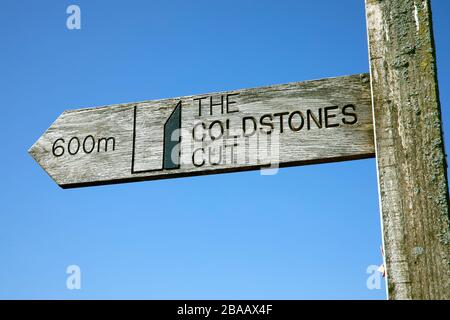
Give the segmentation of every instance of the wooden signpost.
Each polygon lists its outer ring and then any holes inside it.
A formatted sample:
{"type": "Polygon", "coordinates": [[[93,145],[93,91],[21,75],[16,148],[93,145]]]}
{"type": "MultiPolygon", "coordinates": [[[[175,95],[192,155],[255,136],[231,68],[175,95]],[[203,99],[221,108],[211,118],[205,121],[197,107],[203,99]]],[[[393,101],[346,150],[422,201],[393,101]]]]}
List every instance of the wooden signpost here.
{"type": "Polygon", "coordinates": [[[389,299],[450,299],[450,271],[449,248],[450,240],[449,219],[449,201],[446,158],[444,149],[436,70],[435,51],[433,37],[430,2],[426,0],[367,0],[366,5],[372,92],[375,123],[375,132],[381,212],[382,218],[385,259],[389,299]]]}
{"type": "Polygon", "coordinates": [[[367,73],[352,76],[217,93],[69,111],[64,112],[32,147],[29,152],[36,160],[61,187],[65,188],[144,180],[248,170],[264,167],[287,166],[374,157],[373,129],[369,80],[367,73]]]}
{"type": "Polygon", "coordinates": [[[64,112],[30,149],[30,154],[61,187],[66,188],[258,169],[367,158],[376,155],[377,161],[388,294],[390,299],[450,299],[449,254],[450,237],[447,168],[443,142],[430,7],[430,0],[366,0],[366,7],[369,48],[370,77],[366,74],[241,90],[68,111],[64,112]]]}

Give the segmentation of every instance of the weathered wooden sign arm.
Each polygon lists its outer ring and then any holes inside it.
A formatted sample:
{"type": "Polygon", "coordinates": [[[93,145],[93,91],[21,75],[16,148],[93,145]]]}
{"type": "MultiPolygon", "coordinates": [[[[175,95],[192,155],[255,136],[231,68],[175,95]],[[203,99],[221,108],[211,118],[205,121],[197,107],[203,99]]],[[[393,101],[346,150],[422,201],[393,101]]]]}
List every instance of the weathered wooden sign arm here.
{"type": "Polygon", "coordinates": [[[426,0],[366,0],[366,6],[373,105],[380,200],[383,229],[385,260],[387,275],[388,293],[389,299],[450,299],[449,252],[450,235],[449,226],[449,202],[446,159],[444,148],[436,71],[435,51],[433,37],[430,2],[426,0]]]}
{"type": "Polygon", "coordinates": [[[67,111],[63,113],[29,151],[34,158],[61,187],[66,188],[208,174],[249,170],[260,168],[299,165],[374,157],[373,130],[369,78],[367,74],[349,76],[200,95],[67,111]]]}

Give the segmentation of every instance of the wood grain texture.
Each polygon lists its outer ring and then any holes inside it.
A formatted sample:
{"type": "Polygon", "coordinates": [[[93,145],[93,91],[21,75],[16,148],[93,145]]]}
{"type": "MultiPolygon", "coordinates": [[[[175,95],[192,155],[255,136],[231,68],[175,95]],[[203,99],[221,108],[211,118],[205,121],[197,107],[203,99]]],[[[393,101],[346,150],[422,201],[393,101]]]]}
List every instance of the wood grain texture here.
{"type": "Polygon", "coordinates": [[[371,79],[375,122],[377,159],[386,269],[387,273],[388,295],[390,299],[450,299],[449,272],[449,221],[447,169],[443,140],[440,107],[436,74],[435,50],[433,40],[430,2],[425,0],[366,0],[366,10],[368,30],[371,79]]]}
{"type": "Polygon", "coordinates": [[[373,130],[369,78],[367,74],[350,76],[209,94],[67,111],[59,117],[29,151],[34,158],[60,186],[64,188],[197,175],[248,170],[266,167],[288,166],[374,157],[373,130]],[[181,140],[176,149],[166,136],[175,141],[181,140]],[[169,162],[166,156],[173,152],[174,160],[169,162]],[[181,122],[179,122],[180,110],[176,106],[181,106],[181,122]],[[181,134],[174,131],[179,125],[181,134]]]}

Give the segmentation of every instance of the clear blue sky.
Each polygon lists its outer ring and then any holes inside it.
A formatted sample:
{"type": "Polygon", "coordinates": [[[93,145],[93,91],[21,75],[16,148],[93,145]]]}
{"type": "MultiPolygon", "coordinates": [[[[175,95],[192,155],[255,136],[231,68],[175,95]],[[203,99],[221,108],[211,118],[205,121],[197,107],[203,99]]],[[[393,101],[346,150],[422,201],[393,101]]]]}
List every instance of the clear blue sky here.
{"type": "MultiPolygon", "coordinates": [[[[375,159],[281,169],[276,176],[261,176],[259,171],[66,190],[60,189],[27,153],[28,149],[65,109],[161,98],[368,72],[364,0],[330,1],[107,1],[91,0],[69,1],[34,1],[2,0],[0,7],[0,81],[2,108],[0,207],[0,298],[83,298],[272,299],[333,298],[385,299],[385,288],[370,290],[366,288],[367,266],[381,263],[380,249],[381,241],[375,159]],[[78,264],[82,272],[82,290],[66,289],[66,266],[78,264]],[[81,7],[82,30],[66,29],[66,7],[74,3],[81,7]]],[[[448,40],[450,1],[432,0],[446,144],[449,147],[450,105],[450,44],[448,40]]]]}

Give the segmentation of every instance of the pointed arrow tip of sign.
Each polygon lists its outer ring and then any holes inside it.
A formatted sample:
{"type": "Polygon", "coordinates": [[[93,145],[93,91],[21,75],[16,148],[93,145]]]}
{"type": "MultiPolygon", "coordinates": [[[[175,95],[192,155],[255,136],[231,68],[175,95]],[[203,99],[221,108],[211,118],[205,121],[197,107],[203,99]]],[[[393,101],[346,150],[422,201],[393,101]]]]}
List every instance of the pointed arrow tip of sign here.
{"type": "Polygon", "coordinates": [[[37,151],[36,153],[37,145],[38,141],[36,141],[28,150],[28,154],[37,162],[39,163],[38,159],[37,159],[36,155],[37,151]]]}
{"type": "Polygon", "coordinates": [[[41,150],[42,148],[39,142],[41,140],[39,139],[28,149],[28,153],[38,164],[47,174],[56,184],[62,188],[63,188],[56,178],[48,171],[46,167],[42,161],[42,157],[39,156],[41,155],[43,151],[41,150]]]}

